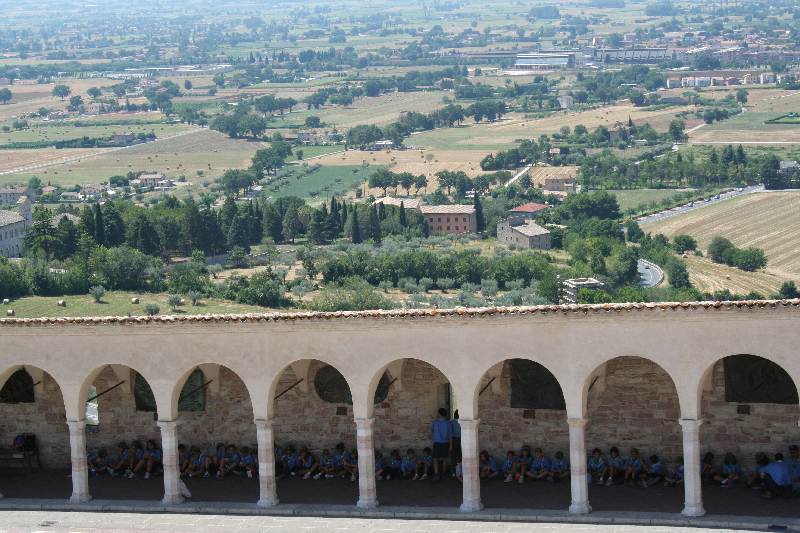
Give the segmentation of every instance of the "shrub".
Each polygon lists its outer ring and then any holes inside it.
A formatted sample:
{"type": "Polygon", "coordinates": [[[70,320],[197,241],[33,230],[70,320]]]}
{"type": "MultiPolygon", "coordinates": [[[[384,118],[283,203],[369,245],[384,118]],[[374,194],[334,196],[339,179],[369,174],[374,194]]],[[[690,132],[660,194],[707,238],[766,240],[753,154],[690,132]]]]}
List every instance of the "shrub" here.
{"type": "Polygon", "coordinates": [[[187,297],[190,299],[192,307],[193,306],[197,306],[198,302],[203,295],[201,292],[192,290],[187,293],[187,297]]]}
{"type": "Polygon", "coordinates": [[[496,295],[498,291],[498,284],[496,280],[492,279],[482,279],[481,282],[481,292],[484,297],[492,297],[496,295]]]}
{"type": "Polygon", "coordinates": [[[149,303],[144,306],[144,310],[147,315],[150,316],[154,316],[160,313],[160,308],[157,304],[153,303],[149,303]]]}
{"type": "Polygon", "coordinates": [[[451,278],[440,278],[436,280],[436,284],[445,294],[449,290],[453,288],[456,282],[451,278]]]}
{"type": "Polygon", "coordinates": [[[175,294],[169,294],[167,300],[167,304],[174,313],[178,307],[182,305],[182,300],[180,296],[175,294]]]}
{"type": "Polygon", "coordinates": [[[717,236],[712,239],[708,249],[708,257],[713,261],[719,263],[725,262],[725,252],[734,247],[730,240],[719,236],[717,236]]]}
{"type": "Polygon", "coordinates": [[[697,244],[696,240],[692,237],[688,235],[676,235],[673,240],[673,246],[678,253],[682,253],[695,250],[697,248],[697,244]]]}
{"type": "Polygon", "coordinates": [[[102,299],[105,294],[105,289],[101,284],[96,286],[92,286],[89,290],[89,294],[93,297],[95,303],[101,303],[102,299]]]}
{"type": "Polygon", "coordinates": [[[428,277],[424,277],[419,279],[418,286],[421,292],[423,292],[427,293],[429,289],[433,286],[433,282],[434,283],[432,279],[428,277]]]}

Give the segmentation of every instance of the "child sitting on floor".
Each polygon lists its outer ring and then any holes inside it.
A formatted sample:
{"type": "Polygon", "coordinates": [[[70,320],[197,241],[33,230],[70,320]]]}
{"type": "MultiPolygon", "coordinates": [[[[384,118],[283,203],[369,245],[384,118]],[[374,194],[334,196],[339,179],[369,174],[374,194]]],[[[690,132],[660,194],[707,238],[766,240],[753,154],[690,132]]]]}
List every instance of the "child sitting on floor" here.
{"type": "Polygon", "coordinates": [[[701,469],[701,481],[704,483],[708,483],[713,482],[717,474],[714,467],[714,454],[711,452],[707,452],[704,456],[702,460],[701,469]]]}
{"type": "Polygon", "coordinates": [[[544,454],[542,448],[536,448],[532,459],[530,462],[529,470],[526,474],[528,477],[534,480],[544,480],[548,478],[550,474],[550,461],[544,454]]]}
{"type": "Polygon", "coordinates": [[[644,471],[644,464],[639,456],[639,452],[637,448],[631,448],[629,456],[625,462],[625,467],[624,480],[626,484],[633,484],[642,478],[644,471]]]}
{"type": "Polygon", "coordinates": [[[557,482],[569,477],[570,475],[570,468],[568,460],[565,459],[563,452],[557,451],[554,456],[554,459],[550,462],[549,475],[547,479],[552,482],[557,482]]]}
{"type": "Polygon", "coordinates": [[[592,454],[588,462],[588,472],[590,477],[589,482],[593,482],[599,485],[603,485],[605,483],[605,479],[609,472],[608,465],[599,448],[595,448],[592,452],[592,454]]]}
{"type": "Polygon", "coordinates": [[[125,474],[127,475],[129,468],[131,457],[131,451],[129,446],[123,441],[117,444],[117,456],[110,464],[110,474],[113,476],[125,474]]]}
{"type": "Polygon", "coordinates": [[[162,463],[162,452],[157,446],[154,440],[148,440],[145,448],[139,454],[137,449],[137,456],[138,460],[128,478],[134,478],[137,472],[139,472],[143,469],[145,470],[144,479],[149,479],[151,475],[162,463]]]}
{"type": "Polygon", "coordinates": [[[426,447],[423,449],[423,453],[419,458],[417,462],[416,473],[415,478],[421,480],[427,479],[432,469],[433,462],[432,451],[430,447],[426,447]]]}
{"type": "Polygon", "coordinates": [[[383,480],[383,476],[385,465],[385,463],[382,452],[375,450],[375,476],[378,481],[383,480]]]}
{"type": "Polygon", "coordinates": [[[217,472],[217,478],[223,479],[222,478],[229,473],[240,473],[239,466],[240,460],[240,456],[235,445],[229,444],[226,449],[224,455],[219,464],[217,472]]]}
{"type": "Polygon", "coordinates": [[[256,476],[258,469],[258,460],[256,455],[247,447],[242,447],[241,452],[240,468],[245,472],[247,478],[252,478],[256,476]]]}
{"type": "Polygon", "coordinates": [[[736,484],[741,479],[742,471],[737,459],[733,453],[725,453],[723,466],[721,474],[717,474],[714,478],[716,481],[720,481],[722,487],[730,487],[736,484]]]}
{"type": "Polygon", "coordinates": [[[195,446],[196,447],[192,447],[190,456],[187,467],[185,471],[189,478],[203,476],[208,477],[208,464],[206,455],[202,452],[200,448],[195,446]]]}
{"type": "Polygon", "coordinates": [[[609,473],[606,486],[611,486],[615,483],[624,483],[626,467],[626,460],[622,458],[617,447],[612,447],[610,450],[610,455],[608,461],[609,473]]]}
{"type": "Polygon", "coordinates": [[[334,470],[333,465],[333,459],[328,449],[323,449],[318,462],[312,470],[314,472],[313,479],[318,480],[324,476],[326,478],[332,478],[334,470]]]}
{"type": "Polygon", "coordinates": [[[515,452],[512,450],[508,450],[507,455],[505,459],[502,464],[502,474],[506,483],[513,481],[513,475],[515,460],[515,452]]]}
{"type": "Polygon", "coordinates": [[[190,456],[184,444],[178,444],[178,465],[180,474],[184,474],[188,466],[190,456]]]}
{"type": "Polygon", "coordinates": [[[310,479],[311,475],[316,463],[316,459],[306,447],[301,449],[298,458],[298,464],[296,474],[304,479],[310,479]]]}
{"type": "Polygon", "coordinates": [[[344,456],[343,461],[343,469],[346,475],[350,475],[350,480],[354,482],[356,480],[358,473],[358,454],[356,449],[353,449],[351,453],[344,456]]]}
{"type": "Polygon", "coordinates": [[[664,485],[670,487],[676,486],[684,482],[684,463],[682,455],[676,460],[676,465],[666,476],[664,485]]]}
{"type": "Polygon", "coordinates": [[[479,455],[479,463],[480,473],[479,475],[481,479],[492,479],[498,476],[499,473],[496,461],[486,450],[482,450],[479,455]]]}
{"type": "Polygon", "coordinates": [[[666,476],[666,468],[656,454],[650,456],[649,463],[646,467],[644,475],[645,479],[643,479],[641,483],[644,488],[654,485],[664,480],[666,476]]]}
{"type": "Polygon", "coordinates": [[[417,459],[415,451],[409,447],[406,454],[403,458],[401,464],[401,475],[402,479],[418,479],[416,472],[417,459]]]}
{"type": "Polygon", "coordinates": [[[347,457],[347,452],[343,443],[336,443],[332,457],[332,472],[334,476],[344,477],[347,473],[344,467],[344,464],[347,457]]]}
{"type": "Polygon", "coordinates": [[[393,477],[397,479],[401,477],[402,458],[399,450],[396,449],[391,452],[388,460],[386,463],[384,470],[384,479],[389,480],[393,477]]]}
{"type": "Polygon", "coordinates": [[[512,471],[512,477],[517,480],[520,484],[524,483],[524,479],[527,472],[531,465],[532,459],[533,459],[530,454],[530,448],[524,445],[519,455],[514,457],[514,463],[512,471]]]}

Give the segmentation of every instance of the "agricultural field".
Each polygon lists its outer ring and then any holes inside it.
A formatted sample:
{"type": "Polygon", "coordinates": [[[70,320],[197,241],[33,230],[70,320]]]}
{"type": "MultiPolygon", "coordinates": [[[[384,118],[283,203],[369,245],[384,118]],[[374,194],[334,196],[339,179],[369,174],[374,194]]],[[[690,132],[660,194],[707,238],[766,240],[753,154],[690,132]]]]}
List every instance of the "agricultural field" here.
{"type": "Polygon", "coordinates": [[[774,90],[751,90],[743,113],[712,125],[704,125],[690,134],[690,142],[694,144],[707,144],[784,145],[800,144],[800,124],[786,123],[765,123],[790,112],[800,112],[800,91],[774,90]]]}
{"type": "MultiPolygon", "coordinates": [[[[690,109],[690,106],[673,106],[665,109],[651,110],[635,107],[628,103],[622,102],[579,112],[557,112],[545,118],[525,118],[523,114],[513,113],[493,123],[484,122],[475,124],[472,120],[468,120],[460,127],[438,129],[421,133],[412,137],[406,144],[430,149],[475,150],[496,151],[515,147],[521,139],[537,138],[540,134],[551,134],[557,132],[564,126],[572,128],[576,125],[581,124],[592,130],[601,125],[612,127],[618,123],[627,123],[629,117],[636,123],[649,122],[656,130],[665,131],[677,113],[690,109]]],[[[687,127],[691,127],[691,122],[687,122],[687,127]]]]}
{"type": "Polygon", "coordinates": [[[357,184],[365,181],[374,170],[374,167],[368,167],[349,165],[333,166],[303,165],[292,165],[282,170],[277,177],[271,179],[264,185],[265,195],[269,197],[276,197],[295,196],[308,199],[326,198],[335,195],[341,195],[352,189],[357,184]]]}
{"type": "MultiPolygon", "coordinates": [[[[641,225],[645,231],[664,234],[670,237],[679,234],[688,234],[697,239],[699,247],[705,250],[713,237],[718,235],[727,238],[740,247],[758,247],[765,251],[768,261],[766,272],[753,274],[737,271],[752,280],[763,274],[772,278],[762,277],[759,283],[766,283],[773,278],[779,286],[781,281],[800,278],[800,211],[798,207],[800,192],[765,192],[746,195],[688,212],[682,215],[641,225]]],[[[709,277],[713,277],[711,266],[704,266],[698,263],[702,268],[698,275],[707,272],[709,277]]],[[[713,265],[715,269],[728,267],[713,265]]],[[[693,268],[690,263],[690,275],[693,268]]]]}
{"type": "Polygon", "coordinates": [[[59,123],[36,123],[29,128],[8,132],[0,132],[0,145],[13,143],[32,142],[48,142],[79,139],[84,137],[97,138],[106,138],[116,133],[120,134],[124,133],[145,134],[153,133],[159,138],[168,137],[194,128],[185,124],[126,124],[122,125],[114,124],[105,124],[77,126],[68,122],[59,123]]]}
{"type": "Polygon", "coordinates": [[[0,183],[26,181],[33,175],[37,175],[45,182],[66,185],[99,183],[114,175],[123,175],[130,171],[149,171],[160,172],[171,178],[185,176],[188,181],[201,181],[198,171],[204,174],[203,181],[220,176],[227,168],[243,168],[248,166],[256,150],[265,147],[265,143],[228,138],[222,134],[208,129],[190,129],[171,138],[120,149],[112,149],[66,164],[48,168],[38,171],[0,176],[0,183]]]}
{"type": "Polygon", "coordinates": [[[26,149],[16,150],[0,150],[0,184],[14,183],[22,180],[19,174],[27,172],[36,172],[49,166],[70,162],[109,151],[110,149],[101,148],[97,149],[92,148],[80,149],[58,149],[51,147],[42,149],[30,150],[26,149]]]}
{"type": "MultiPolygon", "coordinates": [[[[55,83],[47,84],[19,85],[15,84],[11,87],[12,99],[10,103],[5,105],[0,105],[0,123],[27,113],[34,112],[43,107],[50,109],[65,109],[69,103],[51,95],[55,83]]],[[[101,87],[115,84],[117,80],[98,79],[61,79],[59,83],[69,86],[72,91],[72,95],[81,95],[88,101],[86,91],[92,87],[101,87]]]]}
{"type": "MultiPolygon", "coordinates": [[[[78,295],[58,297],[45,297],[35,296],[19,298],[7,305],[4,309],[14,309],[16,318],[41,317],[88,317],[111,316],[146,316],[145,308],[147,304],[154,303],[159,306],[161,315],[173,314],[167,302],[168,295],[164,293],[135,293],[120,291],[108,291],[100,303],[95,303],[91,295],[78,295]],[[131,304],[132,297],[139,297],[140,304],[131,304]],[[63,299],[66,303],[66,307],[59,307],[56,302],[63,299]]],[[[266,312],[271,311],[266,308],[210,298],[203,298],[196,306],[192,306],[190,301],[179,307],[175,314],[192,315],[266,312]]]]}
{"type": "Polygon", "coordinates": [[[787,279],[767,270],[758,272],[746,272],[739,269],[722,264],[715,263],[707,258],[690,255],[686,260],[690,280],[694,287],[703,292],[712,293],[726,289],[734,294],[745,295],[751,292],[756,292],[765,296],[769,296],[777,292],[781,285],[787,279]]]}
{"type": "Polygon", "coordinates": [[[652,202],[658,202],[672,197],[678,193],[690,190],[688,189],[634,189],[630,190],[607,190],[616,196],[620,207],[620,211],[626,211],[630,209],[637,209],[644,208],[652,202]]]}

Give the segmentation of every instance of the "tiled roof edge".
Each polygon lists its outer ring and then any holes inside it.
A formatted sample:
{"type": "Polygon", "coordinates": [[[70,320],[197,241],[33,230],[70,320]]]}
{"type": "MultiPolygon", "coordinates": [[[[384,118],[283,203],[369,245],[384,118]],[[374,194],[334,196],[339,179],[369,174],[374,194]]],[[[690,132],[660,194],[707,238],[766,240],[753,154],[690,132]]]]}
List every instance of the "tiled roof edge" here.
{"type": "Polygon", "coordinates": [[[365,311],[309,312],[288,312],[200,315],[174,315],[119,317],[84,317],[0,318],[0,326],[92,325],[113,324],[127,325],[144,324],[165,324],[226,322],[233,323],[282,322],[318,320],[337,320],[367,318],[390,319],[419,319],[441,317],[472,317],[561,314],[566,315],[595,315],[599,314],[664,311],[679,311],[800,308],[800,299],[784,300],[709,301],[697,302],[623,303],[523,306],[474,308],[378,310],[365,311]]]}

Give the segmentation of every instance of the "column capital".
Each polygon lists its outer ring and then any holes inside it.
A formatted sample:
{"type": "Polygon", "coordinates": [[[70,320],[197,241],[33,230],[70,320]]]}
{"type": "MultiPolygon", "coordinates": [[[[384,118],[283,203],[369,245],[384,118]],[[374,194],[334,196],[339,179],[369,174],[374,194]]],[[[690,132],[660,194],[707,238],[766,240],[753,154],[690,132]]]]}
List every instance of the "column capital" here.
{"type": "Polygon", "coordinates": [[[81,432],[85,430],[86,424],[86,419],[82,420],[67,420],[67,424],[69,428],[70,432],[81,432]]]}
{"type": "Polygon", "coordinates": [[[680,418],[679,422],[684,432],[699,431],[699,426],[703,423],[703,419],[698,419],[680,418]]]}
{"type": "Polygon", "coordinates": [[[178,422],[177,420],[157,420],[157,424],[161,431],[173,431],[177,430],[177,426],[178,422]]]}
{"type": "Polygon", "coordinates": [[[256,418],[254,420],[257,430],[263,430],[272,429],[274,420],[271,418],[266,419],[256,418]]]}
{"type": "Polygon", "coordinates": [[[368,418],[355,418],[355,422],[356,424],[357,430],[372,430],[374,425],[375,419],[373,416],[368,418]]]}
{"type": "Polygon", "coordinates": [[[458,419],[458,422],[462,430],[476,431],[480,423],[480,419],[458,419]]]}
{"type": "Polygon", "coordinates": [[[588,418],[567,418],[568,426],[571,428],[581,428],[585,427],[588,422],[588,418]]]}

